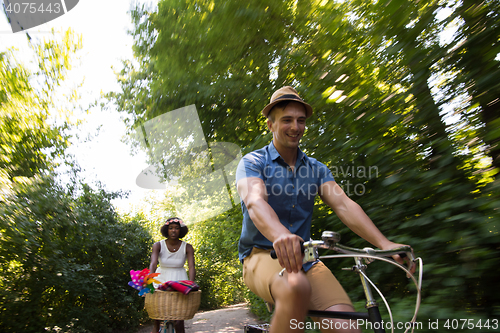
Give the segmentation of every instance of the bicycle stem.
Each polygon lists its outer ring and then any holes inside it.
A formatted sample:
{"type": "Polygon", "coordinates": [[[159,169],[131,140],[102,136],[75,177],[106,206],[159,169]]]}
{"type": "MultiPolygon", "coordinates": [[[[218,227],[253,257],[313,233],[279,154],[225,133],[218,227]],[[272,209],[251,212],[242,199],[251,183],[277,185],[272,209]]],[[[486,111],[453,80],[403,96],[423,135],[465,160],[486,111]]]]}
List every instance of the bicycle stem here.
{"type": "MultiPolygon", "coordinates": [[[[368,310],[369,320],[373,323],[382,323],[382,318],[378,307],[378,303],[376,302],[369,284],[366,277],[365,273],[367,266],[362,262],[362,258],[358,257],[354,257],[356,265],[352,268],[359,275],[366,300],[365,306],[368,310]]],[[[381,326],[379,327],[375,327],[375,333],[385,333],[385,329],[381,326]]]]}
{"type": "Polygon", "coordinates": [[[354,258],[356,264],[353,268],[354,271],[357,272],[360,277],[364,293],[365,293],[366,299],[367,300],[366,304],[366,308],[370,308],[374,306],[378,306],[378,304],[373,296],[371,289],[368,282],[362,273],[361,275],[360,272],[364,273],[366,269],[366,265],[362,264],[362,260],[359,256],[354,258]]]}

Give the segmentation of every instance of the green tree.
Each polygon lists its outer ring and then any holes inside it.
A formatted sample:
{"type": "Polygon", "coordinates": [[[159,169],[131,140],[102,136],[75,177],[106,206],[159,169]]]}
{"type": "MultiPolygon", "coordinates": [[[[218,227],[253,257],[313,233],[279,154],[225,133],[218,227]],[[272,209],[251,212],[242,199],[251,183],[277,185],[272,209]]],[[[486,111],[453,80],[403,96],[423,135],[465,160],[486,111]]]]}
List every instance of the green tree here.
{"type": "MultiPolygon", "coordinates": [[[[143,302],[135,290],[128,286],[131,271],[147,267],[147,256],[151,243],[151,235],[141,226],[143,222],[139,216],[124,218],[118,216],[110,202],[120,194],[107,192],[100,188],[96,190],[71,178],[66,187],[58,184],[55,178],[56,157],[64,159],[64,150],[68,143],[67,123],[53,114],[63,108],[58,101],[71,59],[80,47],[80,41],[68,31],[59,42],[54,39],[41,42],[30,42],[34,58],[35,71],[16,61],[17,55],[13,50],[0,54],[0,178],[1,182],[0,215],[0,332],[22,332],[60,331],[67,332],[99,332],[124,331],[137,326],[144,319],[143,302]]],[[[76,166],[70,170],[77,174],[76,166]]]]}
{"type": "Polygon", "coordinates": [[[16,55],[12,49],[0,54],[0,170],[11,182],[15,176],[29,177],[54,169],[53,158],[61,155],[68,143],[68,136],[65,131],[68,127],[67,122],[59,125],[55,122],[54,111],[55,106],[54,101],[58,88],[64,80],[66,73],[70,68],[71,59],[81,47],[81,40],[69,30],[62,36],[60,43],[52,40],[39,43],[29,42],[37,69],[33,71],[15,60],[16,55]]]}
{"type": "Polygon", "coordinates": [[[475,140],[474,145],[484,144],[488,155],[492,158],[492,166],[497,169],[495,173],[497,178],[500,170],[500,138],[498,117],[499,113],[499,105],[497,97],[499,93],[500,85],[496,79],[499,75],[500,67],[499,62],[500,46],[498,40],[500,33],[499,17],[500,13],[500,5],[495,1],[487,1],[480,3],[472,1],[463,1],[456,4],[456,9],[449,20],[459,21],[460,28],[455,36],[450,53],[446,59],[446,69],[454,74],[453,79],[449,81],[451,97],[456,97],[461,91],[466,90],[471,100],[468,107],[463,111],[469,113],[464,116],[477,128],[476,135],[479,140],[475,140]]]}
{"type": "MultiPolygon", "coordinates": [[[[130,129],[158,115],[185,105],[196,104],[206,140],[238,143],[244,152],[260,147],[270,139],[264,120],[259,113],[274,89],[284,85],[294,85],[315,111],[309,122],[302,146],[307,154],[327,164],[344,190],[363,207],[383,232],[395,241],[412,244],[428,264],[424,288],[428,302],[423,313],[427,318],[460,317],[465,309],[478,316],[499,313],[495,303],[500,294],[489,291],[494,283],[498,252],[495,198],[499,192],[491,187],[485,189],[474,163],[481,151],[466,149],[468,140],[475,138],[488,146],[489,152],[494,150],[494,130],[482,130],[481,112],[463,112],[462,116],[475,127],[447,123],[441,111],[447,96],[462,96],[464,77],[450,75],[450,63],[454,72],[474,73],[474,87],[488,81],[481,93],[468,92],[472,96],[484,95],[485,104],[496,100],[495,83],[483,72],[465,67],[464,59],[475,60],[468,47],[457,49],[458,42],[443,46],[438,35],[451,20],[438,19],[438,14],[449,6],[453,17],[474,13],[481,18],[481,26],[489,29],[469,29],[470,23],[459,25],[460,32],[479,44],[474,51],[489,50],[485,60],[490,68],[497,69],[496,38],[482,38],[494,34],[497,24],[487,25],[497,15],[495,2],[485,2],[472,7],[467,1],[454,6],[452,2],[424,1],[276,1],[264,3],[260,1],[180,2],[173,0],[159,2],[157,13],[142,8],[133,11],[136,65],[126,64],[119,78],[123,90],[112,96],[119,109],[131,115],[130,129]],[[445,75],[451,76],[444,98],[436,94],[434,80],[445,75]]],[[[346,229],[327,207],[317,204],[313,221],[314,231],[331,229],[342,232],[346,244],[363,247],[368,245],[346,229]]],[[[409,310],[402,298],[407,284],[384,267],[373,274],[386,282],[385,288],[404,312],[409,310]]],[[[356,296],[357,279],[343,278],[344,286],[356,296]]]]}
{"type": "Polygon", "coordinates": [[[229,211],[214,218],[197,223],[192,225],[188,235],[187,240],[195,248],[196,279],[202,291],[202,302],[200,307],[206,309],[213,309],[241,302],[245,300],[247,294],[244,287],[237,249],[238,241],[241,230],[241,224],[239,206],[229,211]]]}
{"type": "Polygon", "coordinates": [[[2,236],[0,240],[0,256],[2,263],[2,272],[0,304],[2,331],[13,331],[39,332],[44,330],[70,332],[110,332],[117,329],[123,330],[136,326],[143,319],[142,302],[136,291],[128,286],[131,269],[141,269],[147,266],[147,253],[151,244],[150,236],[137,219],[121,220],[112,207],[111,201],[117,195],[101,190],[94,190],[86,185],[64,189],[48,178],[28,185],[17,185],[13,196],[1,205],[0,231],[2,236]]]}

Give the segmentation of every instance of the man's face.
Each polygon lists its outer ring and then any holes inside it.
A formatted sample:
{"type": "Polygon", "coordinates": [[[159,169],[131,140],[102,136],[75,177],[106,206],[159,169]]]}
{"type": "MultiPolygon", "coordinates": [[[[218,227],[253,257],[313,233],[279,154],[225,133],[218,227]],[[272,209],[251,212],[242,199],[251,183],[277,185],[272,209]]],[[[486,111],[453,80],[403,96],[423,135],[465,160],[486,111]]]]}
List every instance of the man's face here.
{"type": "Polygon", "coordinates": [[[306,121],[306,110],[302,103],[295,102],[291,102],[283,109],[275,109],[272,111],[274,116],[274,123],[270,120],[267,121],[268,127],[273,134],[273,143],[278,150],[281,148],[287,149],[288,148],[297,148],[305,129],[306,121]]]}

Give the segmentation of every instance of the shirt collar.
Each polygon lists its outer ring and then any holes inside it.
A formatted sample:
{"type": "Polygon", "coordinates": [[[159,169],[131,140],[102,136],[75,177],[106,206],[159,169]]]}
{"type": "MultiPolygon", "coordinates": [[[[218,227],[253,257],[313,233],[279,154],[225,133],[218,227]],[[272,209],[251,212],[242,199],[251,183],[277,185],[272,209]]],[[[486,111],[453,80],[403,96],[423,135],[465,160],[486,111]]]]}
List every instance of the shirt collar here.
{"type": "MultiPolygon", "coordinates": [[[[271,141],[271,142],[269,145],[269,153],[272,160],[274,161],[279,157],[281,157],[279,153],[275,147],[273,143],[273,141],[271,141]]],[[[306,155],[300,150],[302,149],[298,148],[297,161],[304,160],[305,163],[306,155]]]]}

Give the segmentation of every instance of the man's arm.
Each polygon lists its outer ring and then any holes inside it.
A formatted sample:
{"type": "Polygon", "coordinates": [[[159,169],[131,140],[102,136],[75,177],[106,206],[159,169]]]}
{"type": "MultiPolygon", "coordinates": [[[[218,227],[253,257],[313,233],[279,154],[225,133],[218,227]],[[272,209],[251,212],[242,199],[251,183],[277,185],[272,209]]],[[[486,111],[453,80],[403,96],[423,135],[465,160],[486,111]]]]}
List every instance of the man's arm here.
{"type": "MultiPolygon", "coordinates": [[[[374,224],[359,205],[348,197],[339,185],[333,181],[328,181],[321,185],[319,194],[323,201],[332,208],[343,223],[358,235],[376,247],[385,250],[395,248],[400,246],[403,244],[397,244],[390,241],[386,238],[374,224]]],[[[404,263],[403,259],[398,255],[392,257],[398,262],[402,264],[404,263]]]]}
{"type": "Polygon", "coordinates": [[[245,204],[251,219],[257,228],[266,238],[272,242],[278,258],[280,265],[285,268],[289,272],[297,273],[302,267],[302,254],[300,248],[300,243],[304,239],[294,234],[281,224],[277,215],[273,209],[268,203],[265,185],[262,179],[254,177],[240,179],[237,184],[237,189],[240,196],[245,204]]]}

